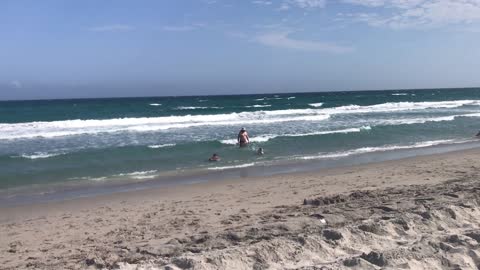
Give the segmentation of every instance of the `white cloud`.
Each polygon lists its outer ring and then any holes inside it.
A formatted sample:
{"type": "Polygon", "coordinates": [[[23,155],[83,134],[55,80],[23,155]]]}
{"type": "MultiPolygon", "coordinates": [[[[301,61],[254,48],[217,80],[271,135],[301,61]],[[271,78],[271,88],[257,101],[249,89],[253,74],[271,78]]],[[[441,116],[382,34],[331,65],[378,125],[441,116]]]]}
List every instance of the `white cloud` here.
{"type": "Polygon", "coordinates": [[[17,80],[14,80],[9,83],[11,87],[15,88],[17,89],[22,88],[22,84],[21,82],[17,80]]]}
{"type": "Polygon", "coordinates": [[[386,27],[395,29],[416,28],[432,28],[450,25],[465,25],[480,22],[480,0],[342,0],[346,3],[371,7],[384,12],[380,13],[389,15],[380,15],[374,12],[368,13],[347,14],[347,16],[355,21],[364,22],[371,26],[380,27],[386,27]]]}
{"type": "Polygon", "coordinates": [[[296,50],[309,51],[323,52],[336,53],[345,53],[353,51],[353,48],[344,46],[316,41],[300,40],[294,39],[289,37],[290,32],[283,31],[285,32],[273,32],[260,35],[255,38],[255,41],[266,46],[284,48],[296,50]]]}
{"type": "Polygon", "coordinates": [[[121,24],[114,24],[112,25],[108,25],[93,27],[89,29],[90,31],[97,32],[125,32],[133,30],[135,28],[129,25],[121,24]]]}
{"type": "Polygon", "coordinates": [[[324,8],[326,4],[326,0],[283,0],[283,1],[280,6],[277,10],[279,10],[283,11],[291,9],[293,7],[305,9],[322,8],[324,8]]]}
{"type": "Polygon", "coordinates": [[[261,0],[256,0],[252,1],[253,4],[262,5],[271,5],[272,3],[271,1],[261,0]]]}
{"type": "Polygon", "coordinates": [[[326,2],[326,0],[290,0],[289,2],[293,5],[295,5],[302,8],[322,8],[325,6],[326,2]]]}

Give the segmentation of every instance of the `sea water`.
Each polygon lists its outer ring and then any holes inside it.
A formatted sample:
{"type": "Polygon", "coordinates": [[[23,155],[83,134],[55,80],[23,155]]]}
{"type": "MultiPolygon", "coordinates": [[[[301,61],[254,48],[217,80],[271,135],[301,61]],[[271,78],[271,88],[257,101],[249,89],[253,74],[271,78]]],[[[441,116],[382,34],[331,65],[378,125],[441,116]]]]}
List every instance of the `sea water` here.
{"type": "Polygon", "coordinates": [[[453,150],[465,144],[478,145],[474,136],[480,128],[480,89],[465,89],[371,91],[274,94],[227,96],[166,97],[21,101],[0,101],[0,196],[15,196],[16,192],[30,190],[42,192],[76,186],[106,185],[172,179],[177,176],[252,167],[274,167],[279,164],[300,165],[304,162],[323,164],[333,164],[346,158],[353,159],[361,155],[387,152],[393,155],[398,151],[446,146],[453,150]],[[236,144],[237,134],[242,127],[247,128],[251,141],[248,147],[240,148],[236,144]],[[222,158],[219,162],[207,162],[214,152],[222,158]],[[265,155],[259,156],[255,154],[259,146],[265,150],[265,155]]]}

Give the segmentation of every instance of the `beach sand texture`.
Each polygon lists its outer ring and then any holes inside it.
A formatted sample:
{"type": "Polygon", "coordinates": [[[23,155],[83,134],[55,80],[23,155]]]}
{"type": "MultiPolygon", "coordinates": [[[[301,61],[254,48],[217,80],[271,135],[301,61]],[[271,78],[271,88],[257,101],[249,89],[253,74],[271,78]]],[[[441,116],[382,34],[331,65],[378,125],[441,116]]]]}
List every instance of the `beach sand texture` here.
{"type": "Polygon", "coordinates": [[[269,177],[229,180],[150,190],[137,191],[43,204],[0,208],[0,269],[268,269],[480,269],[480,177],[479,149],[472,150],[307,173],[286,174],[269,177]]]}

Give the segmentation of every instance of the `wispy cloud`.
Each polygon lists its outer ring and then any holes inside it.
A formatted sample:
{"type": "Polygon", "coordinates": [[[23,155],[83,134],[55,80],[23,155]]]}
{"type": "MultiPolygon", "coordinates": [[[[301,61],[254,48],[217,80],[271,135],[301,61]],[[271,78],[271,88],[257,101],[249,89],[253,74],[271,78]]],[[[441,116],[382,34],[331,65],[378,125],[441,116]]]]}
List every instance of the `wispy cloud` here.
{"type": "Polygon", "coordinates": [[[272,5],[272,1],[262,0],[256,0],[252,1],[253,4],[260,5],[266,5],[264,6],[272,5]]]}
{"type": "Polygon", "coordinates": [[[307,9],[319,8],[323,8],[326,4],[326,0],[284,0],[281,4],[278,10],[288,10],[292,7],[307,9]]]}
{"type": "Polygon", "coordinates": [[[426,29],[451,25],[457,25],[461,24],[465,25],[480,22],[480,0],[343,0],[345,3],[365,6],[377,9],[382,12],[370,12],[364,13],[344,14],[349,18],[355,21],[367,23],[368,25],[376,27],[384,27],[396,29],[419,28],[426,29]]]}
{"type": "Polygon", "coordinates": [[[12,87],[17,89],[22,88],[22,84],[21,82],[17,80],[14,80],[12,81],[8,84],[12,87]]]}
{"type": "Polygon", "coordinates": [[[218,0],[203,0],[201,1],[205,3],[206,4],[210,4],[208,5],[214,4],[218,2],[218,0]]]}
{"type": "Polygon", "coordinates": [[[266,46],[282,48],[296,50],[317,52],[338,53],[346,53],[351,52],[354,50],[352,47],[342,46],[334,44],[317,41],[302,40],[295,39],[288,36],[292,33],[287,31],[283,31],[281,32],[272,32],[264,34],[257,36],[254,40],[259,43],[266,46]]]}
{"type": "Polygon", "coordinates": [[[90,31],[97,32],[125,32],[129,31],[134,30],[134,27],[129,25],[123,24],[113,24],[111,25],[106,25],[89,28],[90,31]]]}
{"type": "Polygon", "coordinates": [[[196,30],[200,28],[202,28],[206,26],[206,24],[202,23],[193,23],[195,24],[181,25],[175,25],[163,26],[162,29],[163,31],[174,32],[184,32],[196,30]]]}

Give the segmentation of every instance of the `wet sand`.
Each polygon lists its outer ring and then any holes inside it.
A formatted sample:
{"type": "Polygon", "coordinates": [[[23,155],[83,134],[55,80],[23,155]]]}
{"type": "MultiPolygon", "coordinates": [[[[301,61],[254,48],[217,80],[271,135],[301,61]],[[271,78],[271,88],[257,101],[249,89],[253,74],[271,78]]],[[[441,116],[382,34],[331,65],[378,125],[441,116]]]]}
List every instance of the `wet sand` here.
{"type": "Polygon", "coordinates": [[[0,208],[0,269],[113,269],[324,269],[478,269],[480,265],[480,164],[478,160],[480,149],[464,151],[313,172],[230,180],[129,192],[51,203],[0,208]]]}

